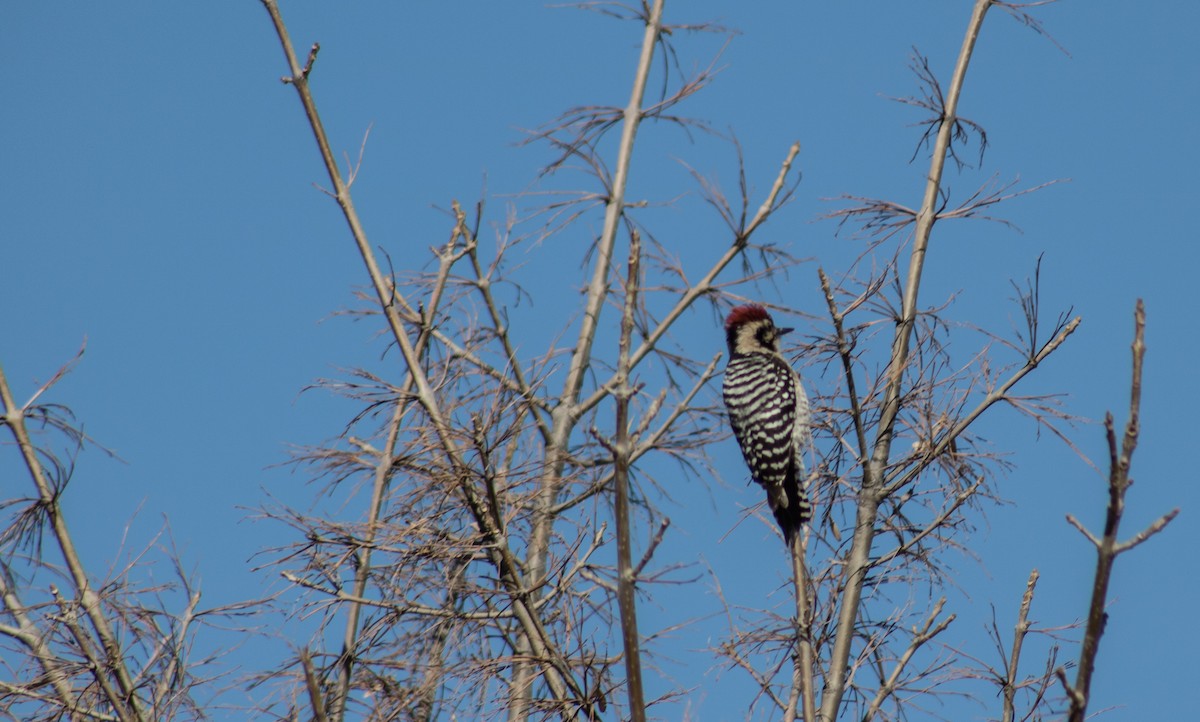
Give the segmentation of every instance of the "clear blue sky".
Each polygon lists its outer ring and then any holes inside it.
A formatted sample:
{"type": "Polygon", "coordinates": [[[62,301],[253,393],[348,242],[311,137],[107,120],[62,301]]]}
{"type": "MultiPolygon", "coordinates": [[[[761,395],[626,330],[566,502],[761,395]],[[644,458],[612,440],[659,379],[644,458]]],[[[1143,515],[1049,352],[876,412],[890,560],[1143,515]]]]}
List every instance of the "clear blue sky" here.
{"type": "MultiPolygon", "coordinates": [[[[278,583],[249,573],[251,553],[283,540],[284,530],[243,520],[269,493],[301,505],[311,492],[303,475],[281,467],[290,446],[336,435],[353,409],[305,386],[349,366],[376,365],[382,348],[372,326],[331,317],[366,280],[335,204],[312,186],[326,180],[294,92],[278,82],[285,69],[269,20],[258,2],[8,3],[0,23],[0,168],[0,361],[22,399],[88,340],[86,358],[50,399],[71,406],[91,435],[125,460],[84,452],[65,504],[97,570],[116,555],[130,521],[129,547],[145,543],[165,519],[214,605],[278,583]]],[[[1149,322],[1143,432],[1125,524],[1129,534],[1176,505],[1184,512],[1166,533],[1118,562],[1092,709],[1114,721],[1188,718],[1195,710],[1184,691],[1200,638],[1192,622],[1199,590],[1193,415],[1200,404],[1197,377],[1196,225],[1200,59],[1194,50],[1200,5],[1177,2],[1065,2],[1035,10],[1068,55],[998,11],[988,18],[968,78],[961,114],[986,126],[991,144],[981,172],[948,175],[958,199],[992,176],[1026,185],[1072,179],[1001,209],[1024,233],[981,222],[947,223],[936,231],[923,298],[930,304],[957,292],[956,317],[1005,331],[1013,314],[1008,279],[1026,277],[1043,252],[1043,299],[1048,311],[1074,306],[1084,326],[1023,390],[1068,393],[1067,409],[1089,419],[1125,414],[1133,299],[1145,297],[1149,322]]],[[[354,194],[372,239],[402,265],[446,238],[450,200],[472,203],[487,189],[491,221],[501,221],[506,195],[524,191],[548,156],[543,148],[517,146],[522,134],[572,105],[625,103],[641,30],[594,14],[533,3],[286,3],[284,9],[297,47],[323,43],[313,86],[335,148],[354,156],[368,127],[372,131],[354,194]]],[[[827,268],[839,268],[861,248],[817,219],[840,193],[886,197],[917,206],[925,161],[910,163],[918,114],[882,98],[916,92],[905,62],[915,44],[945,81],[961,41],[968,2],[668,3],[668,22],[715,20],[740,31],[723,53],[716,82],[683,111],[739,135],[759,198],[793,139],[803,143],[797,199],[765,232],[827,268]]],[[[1062,519],[1069,512],[1098,527],[1106,498],[1103,482],[1051,436],[1002,411],[979,428],[1016,465],[999,486],[1012,505],[995,510],[977,538],[979,564],[962,559],[960,616],[947,641],[977,640],[992,602],[1006,631],[1031,567],[1043,572],[1034,615],[1049,626],[1084,616],[1092,571],[1091,549],[1062,519]]],[[[678,533],[668,551],[734,579],[775,540],[748,524],[719,544],[752,491],[733,482],[673,497],[678,533]]],[[[638,147],[630,196],[666,198],[688,188],[676,157],[735,188],[733,154],[717,143],[650,128],[638,147]]],[[[692,698],[700,720],[737,719],[748,689],[736,672],[703,676],[712,659],[667,668],[680,684],[706,686],[692,698]]],[[[665,211],[655,217],[662,238],[688,254],[714,253],[724,238],[713,216],[665,211]]],[[[696,595],[646,617],[662,625],[713,611],[711,596],[696,595]]],[[[792,276],[788,299],[815,314],[822,311],[811,265],[792,276]]],[[[676,37],[685,69],[708,62],[723,36],[676,37]]],[[[534,298],[566,298],[582,272],[553,287],[532,257],[526,281],[534,298]]],[[[1093,459],[1104,459],[1101,428],[1083,424],[1072,437],[1093,459]]],[[[0,451],[5,497],[26,492],[8,449],[0,451]]],[[[770,591],[784,578],[783,556],[752,570],[770,591]]],[[[742,479],[733,442],[717,451],[727,480],[742,479]]],[[[697,329],[695,346],[719,350],[722,336],[697,329]]],[[[686,639],[670,655],[684,661],[704,639],[686,639]]]]}

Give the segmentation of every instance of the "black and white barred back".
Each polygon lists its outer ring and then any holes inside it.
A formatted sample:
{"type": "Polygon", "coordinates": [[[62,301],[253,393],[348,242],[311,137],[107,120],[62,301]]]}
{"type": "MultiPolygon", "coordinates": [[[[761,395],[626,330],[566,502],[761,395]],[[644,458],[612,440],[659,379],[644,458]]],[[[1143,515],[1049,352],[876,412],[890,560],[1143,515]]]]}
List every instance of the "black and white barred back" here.
{"type": "Polygon", "coordinates": [[[744,306],[734,309],[726,323],[730,357],[725,372],[723,391],[731,425],[753,479],[766,490],[768,504],[789,543],[811,516],[811,507],[803,483],[805,474],[802,453],[809,442],[810,411],[807,397],[798,376],[779,351],[779,337],[791,329],[778,329],[762,306],[744,306]]]}

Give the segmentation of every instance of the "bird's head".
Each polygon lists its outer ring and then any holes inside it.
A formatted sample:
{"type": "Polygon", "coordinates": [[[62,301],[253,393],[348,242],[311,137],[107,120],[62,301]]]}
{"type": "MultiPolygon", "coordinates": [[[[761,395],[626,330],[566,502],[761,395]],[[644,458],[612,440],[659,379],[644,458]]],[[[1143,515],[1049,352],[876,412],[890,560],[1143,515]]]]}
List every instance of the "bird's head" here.
{"type": "Polygon", "coordinates": [[[769,353],[780,353],[779,338],[794,329],[788,328],[777,328],[766,308],[758,304],[750,304],[736,307],[729,314],[725,322],[725,327],[730,354],[769,353]]]}

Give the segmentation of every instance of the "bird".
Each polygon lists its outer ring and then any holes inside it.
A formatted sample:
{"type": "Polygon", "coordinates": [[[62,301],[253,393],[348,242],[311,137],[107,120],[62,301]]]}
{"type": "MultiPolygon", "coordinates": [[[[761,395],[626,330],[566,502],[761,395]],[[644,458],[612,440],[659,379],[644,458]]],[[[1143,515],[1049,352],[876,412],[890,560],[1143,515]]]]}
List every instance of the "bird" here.
{"type": "Polygon", "coordinates": [[[766,491],[767,502],[789,546],[813,511],[802,481],[805,475],[802,453],[811,440],[809,401],[799,376],[780,352],[780,338],[794,329],[777,327],[765,307],[758,304],[736,306],[729,314],[724,323],[729,353],[723,381],[723,395],[731,427],[754,481],[766,491]]]}

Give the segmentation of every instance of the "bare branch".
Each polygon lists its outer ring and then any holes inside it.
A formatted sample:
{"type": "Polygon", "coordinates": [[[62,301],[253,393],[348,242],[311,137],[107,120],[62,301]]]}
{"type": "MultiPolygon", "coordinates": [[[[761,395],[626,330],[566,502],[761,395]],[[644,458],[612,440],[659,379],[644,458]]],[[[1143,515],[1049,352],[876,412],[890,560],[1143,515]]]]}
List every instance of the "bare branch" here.
{"type": "Polygon", "coordinates": [[[310,651],[303,649],[300,654],[300,661],[303,669],[309,700],[310,707],[317,722],[329,722],[325,709],[325,702],[321,690],[321,684],[311,659],[310,651]]]}
{"type": "Polygon", "coordinates": [[[1166,514],[1145,530],[1124,544],[1118,542],[1119,527],[1124,513],[1125,495],[1132,482],[1129,473],[1132,457],[1137,445],[1140,426],[1140,407],[1145,349],[1145,313],[1143,301],[1139,298],[1135,311],[1129,415],[1119,450],[1111,412],[1106,417],[1106,433],[1110,452],[1109,497],[1103,536],[1098,539],[1071,519],[1096,547],[1097,559],[1093,590],[1084,637],[1081,647],[1075,684],[1067,684],[1065,674],[1060,675],[1071,701],[1069,717],[1071,722],[1084,722],[1090,697],[1090,687],[1100,641],[1107,623],[1107,592],[1116,556],[1138,545],[1163,528],[1174,518],[1178,510],[1166,514]]]}
{"type": "Polygon", "coordinates": [[[894,549],[882,555],[873,562],[873,566],[882,566],[899,556],[908,552],[919,544],[925,538],[943,528],[946,523],[967,501],[973,497],[983,484],[985,479],[980,476],[971,486],[963,489],[945,509],[919,532],[894,549]]]}
{"type": "Polygon", "coordinates": [[[1101,545],[1101,541],[1098,539],[1089,531],[1071,514],[1066,514],[1066,520],[1082,534],[1098,549],[1101,545]]]}
{"type": "Polygon", "coordinates": [[[615,417],[616,431],[612,448],[614,471],[614,513],[617,531],[617,569],[618,597],[630,719],[634,722],[645,722],[646,716],[641,667],[640,632],[637,620],[636,590],[637,574],[633,566],[629,496],[631,446],[629,436],[629,403],[634,391],[629,380],[629,355],[639,291],[641,284],[641,242],[637,231],[632,231],[630,238],[630,248],[620,333],[615,396],[615,417]]]}
{"type": "Polygon", "coordinates": [[[1014,703],[1017,686],[1018,669],[1022,647],[1030,626],[1028,618],[1039,574],[1036,569],[1031,571],[1019,610],[1018,620],[1015,626],[1011,654],[1006,667],[1005,683],[1003,688],[1004,702],[1002,719],[1006,722],[1013,722],[1015,714],[1015,707],[1014,703]]]}
{"type": "Polygon", "coordinates": [[[1159,518],[1146,528],[1127,541],[1117,544],[1114,548],[1114,554],[1120,554],[1126,552],[1146,541],[1151,537],[1160,532],[1179,514],[1180,508],[1175,508],[1159,518]]]}
{"type": "Polygon", "coordinates": [[[937,602],[920,629],[913,629],[913,636],[906,650],[895,663],[889,676],[880,686],[874,698],[863,716],[863,722],[867,722],[875,717],[884,703],[896,690],[907,666],[920,648],[947,628],[955,620],[956,615],[952,614],[936,624],[933,624],[941,614],[945,604],[944,596],[937,602]]]}
{"type": "Polygon", "coordinates": [[[857,509],[853,539],[843,572],[843,587],[835,639],[831,652],[828,674],[820,712],[823,721],[830,722],[838,718],[848,677],[850,650],[859,613],[862,590],[868,572],[879,504],[885,494],[883,490],[896,421],[901,408],[903,372],[909,361],[909,345],[917,313],[916,309],[921,277],[930,236],[936,216],[942,176],[953,130],[957,127],[957,106],[975,43],[991,0],[976,1],[944,104],[921,208],[918,212],[909,268],[904,285],[902,305],[888,366],[888,378],[871,457],[864,469],[861,495],[857,509]]]}

